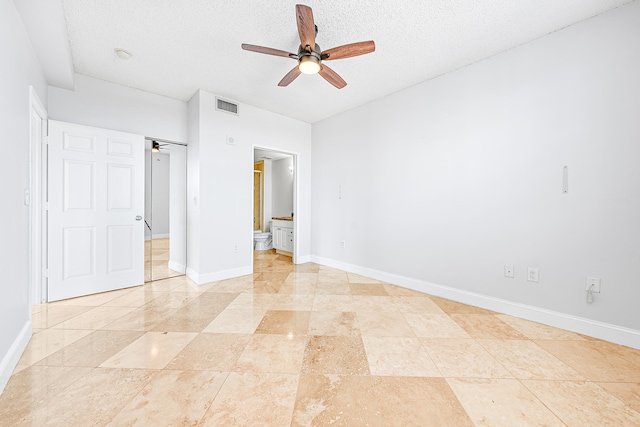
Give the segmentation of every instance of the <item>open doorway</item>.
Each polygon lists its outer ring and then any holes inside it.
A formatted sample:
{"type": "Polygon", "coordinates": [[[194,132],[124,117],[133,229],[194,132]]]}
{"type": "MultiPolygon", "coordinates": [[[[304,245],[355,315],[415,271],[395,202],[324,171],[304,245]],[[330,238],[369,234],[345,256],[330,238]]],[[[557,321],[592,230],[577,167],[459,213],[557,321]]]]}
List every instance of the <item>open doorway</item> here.
{"type": "Polygon", "coordinates": [[[268,263],[290,264],[296,262],[296,223],[295,219],[296,193],[296,185],[295,168],[296,158],[295,154],[259,147],[254,147],[253,225],[254,239],[254,267],[259,266],[265,267],[268,263]]]}
{"type": "Polygon", "coordinates": [[[145,228],[145,255],[144,259],[145,267],[145,282],[159,280],[184,275],[186,270],[186,145],[157,139],[145,138],[145,203],[144,214],[145,228]]]}

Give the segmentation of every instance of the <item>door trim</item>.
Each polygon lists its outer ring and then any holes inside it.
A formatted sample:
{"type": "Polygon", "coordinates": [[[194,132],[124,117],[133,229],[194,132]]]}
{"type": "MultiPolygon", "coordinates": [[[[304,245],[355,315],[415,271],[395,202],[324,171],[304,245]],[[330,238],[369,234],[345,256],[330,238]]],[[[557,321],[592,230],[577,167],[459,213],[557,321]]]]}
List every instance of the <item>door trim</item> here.
{"type": "MultiPolygon", "coordinates": [[[[265,150],[278,152],[292,156],[293,171],[293,206],[295,215],[293,221],[294,242],[294,246],[292,254],[292,264],[299,264],[298,248],[299,246],[298,242],[300,238],[298,227],[299,218],[298,213],[300,210],[298,205],[299,197],[298,193],[299,189],[298,178],[298,159],[299,153],[278,148],[269,147],[269,146],[257,143],[259,144],[252,144],[251,156],[253,161],[255,149],[265,150]]],[[[253,249],[251,252],[251,267],[253,272],[253,249]]],[[[265,217],[263,221],[263,227],[269,220],[265,217]]],[[[251,238],[251,245],[253,246],[254,242],[252,233],[251,238]]],[[[253,200],[253,192],[251,192],[252,198],[253,200]]],[[[253,207],[253,201],[252,203],[252,209],[253,207]]]]}
{"type": "Polygon", "coordinates": [[[29,153],[29,195],[25,194],[25,203],[29,203],[29,272],[30,294],[30,305],[40,304],[46,301],[47,284],[46,273],[47,247],[46,242],[46,232],[47,228],[46,209],[47,194],[42,190],[47,188],[47,147],[46,143],[48,126],[48,115],[33,86],[29,86],[29,136],[30,140],[29,153]],[[40,121],[40,132],[36,134],[36,121],[40,121]]]}

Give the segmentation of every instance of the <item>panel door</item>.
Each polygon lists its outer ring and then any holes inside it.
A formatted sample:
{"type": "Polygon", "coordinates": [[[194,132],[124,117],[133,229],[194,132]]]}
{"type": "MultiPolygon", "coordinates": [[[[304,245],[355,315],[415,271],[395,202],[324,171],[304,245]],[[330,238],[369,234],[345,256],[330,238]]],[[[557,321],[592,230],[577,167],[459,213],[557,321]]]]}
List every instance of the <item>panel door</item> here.
{"type": "Polygon", "coordinates": [[[48,302],[139,285],[144,282],[144,224],[142,217],[144,210],[144,136],[49,120],[48,197],[49,201],[48,224],[48,302]]]}

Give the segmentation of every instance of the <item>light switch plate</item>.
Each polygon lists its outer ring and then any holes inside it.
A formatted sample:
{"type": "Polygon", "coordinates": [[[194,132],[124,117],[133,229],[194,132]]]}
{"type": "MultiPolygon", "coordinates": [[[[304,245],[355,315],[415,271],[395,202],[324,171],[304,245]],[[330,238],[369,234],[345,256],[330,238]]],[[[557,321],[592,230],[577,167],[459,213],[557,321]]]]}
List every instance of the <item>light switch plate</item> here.
{"type": "Polygon", "coordinates": [[[536,268],[530,268],[532,267],[528,268],[527,279],[528,281],[538,283],[539,281],[539,270],[536,268]]]}

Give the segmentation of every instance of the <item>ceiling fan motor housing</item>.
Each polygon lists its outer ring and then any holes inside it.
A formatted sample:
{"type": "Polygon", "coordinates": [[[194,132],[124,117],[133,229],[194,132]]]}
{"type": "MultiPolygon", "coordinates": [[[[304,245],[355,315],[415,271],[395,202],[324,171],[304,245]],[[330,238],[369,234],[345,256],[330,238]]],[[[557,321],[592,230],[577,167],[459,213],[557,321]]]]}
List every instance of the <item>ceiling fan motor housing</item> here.
{"type": "Polygon", "coordinates": [[[299,60],[303,58],[305,56],[312,56],[318,59],[319,60],[321,60],[321,51],[322,53],[320,46],[316,43],[313,51],[310,52],[305,49],[302,45],[299,46],[298,53],[298,58],[299,60]]]}

